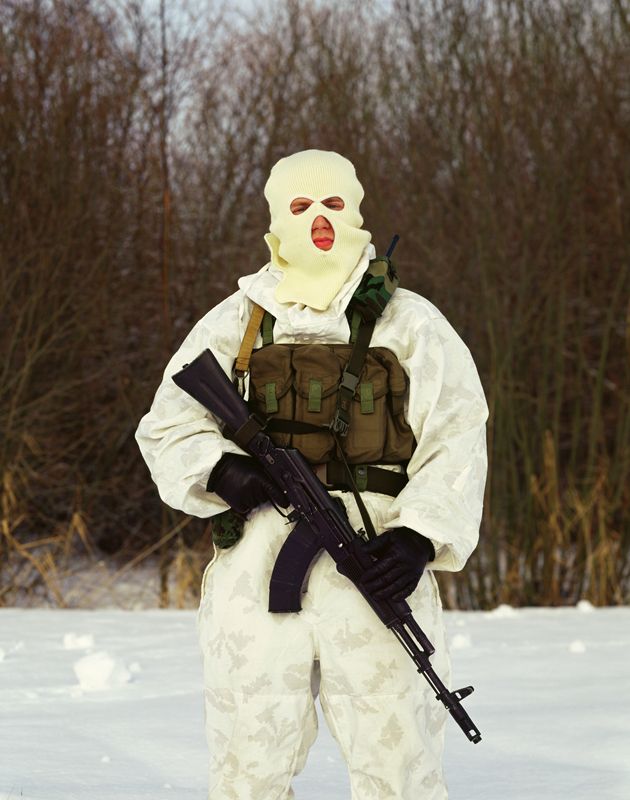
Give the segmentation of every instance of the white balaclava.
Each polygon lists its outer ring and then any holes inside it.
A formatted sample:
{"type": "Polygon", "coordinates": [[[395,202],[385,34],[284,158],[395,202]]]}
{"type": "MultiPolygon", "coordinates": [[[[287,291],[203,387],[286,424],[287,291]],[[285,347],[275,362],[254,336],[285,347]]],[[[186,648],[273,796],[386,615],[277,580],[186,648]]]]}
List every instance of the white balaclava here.
{"type": "Polygon", "coordinates": [[[270,250],[272,263],[285,273],[275,292],[275,299],[281,303],[301,303],[317,310],[326,310],[356,266],[366,245],[371,241],[371,232],[361,229],[363,221],[359,208],[364,192],[351,162],[336,152],[312,149],[299,152],[279,160],[272,169],[264,190],[270,209],[271,220],[269,231],[264,238],[270,250]],[[328,251],[319,249],[311,239],[312,224],[320,214],[328,220],[334,231],[334,243],[328,251]],[[291,201],[299,197],[306,197],[313,201],[306,211],[294,215],[290,209],[291,201]],[[321,202],[336,195],[344,201],[343,210],[334,210],[327,207],[321,202]]]}

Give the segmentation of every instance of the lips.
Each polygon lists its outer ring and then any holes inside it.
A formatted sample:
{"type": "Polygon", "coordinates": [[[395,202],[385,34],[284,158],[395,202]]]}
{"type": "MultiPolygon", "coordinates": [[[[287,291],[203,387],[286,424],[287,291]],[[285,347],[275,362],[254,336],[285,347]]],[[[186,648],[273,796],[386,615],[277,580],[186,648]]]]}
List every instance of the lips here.
{"type": "Polygon", "coordinates": [[[314,243],[319,244],[325,244],[327,243],[332,244],[334,240],[334,233],[331,229],[327,228],[325,229],[320,228],[312,230],[312,239],[314,243]]]}
{"type": "Polygon", "coordinates": [[[313,241],[317,248],[327,251],[330,250],[333,244],[333,239],[329,238],[314,238],[313,241]]]}

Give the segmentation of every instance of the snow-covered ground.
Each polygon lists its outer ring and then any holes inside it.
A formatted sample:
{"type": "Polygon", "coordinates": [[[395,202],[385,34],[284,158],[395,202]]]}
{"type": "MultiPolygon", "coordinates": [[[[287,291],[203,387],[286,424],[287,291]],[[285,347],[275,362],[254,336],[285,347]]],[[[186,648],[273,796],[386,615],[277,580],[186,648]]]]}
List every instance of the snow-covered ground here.
{"type": "MultiPolygon", "coordinates": [[[[0,800],[206,800],[206,746],[203,732],[202,671],[193,611],[161,610],[124,611],[96,610],[1,609],[0,614],[0,800]]],[[[463,702],[484,736],[481,744],[470,744],[453,721],[449,720],[445,765],[451,800],[630,800],[630,608],[594,609],[584,602],[575,609],[513,609],[503,606],[491,612],[446,612],[456,687],[474,684],[476,692],[463,702]]],[[[320,713],[320,733],[303,772],[293,782],[297,800],[350,800],[349,784],[343,761],[320,713]]]]}

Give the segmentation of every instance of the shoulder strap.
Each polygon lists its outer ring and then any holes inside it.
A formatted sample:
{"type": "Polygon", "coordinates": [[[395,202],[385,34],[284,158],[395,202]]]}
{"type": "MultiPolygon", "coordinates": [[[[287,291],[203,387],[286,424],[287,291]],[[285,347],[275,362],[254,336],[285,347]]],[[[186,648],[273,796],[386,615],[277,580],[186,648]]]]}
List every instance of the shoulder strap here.
{"type": "Polygon", "coordinates": [[[397,239],[395,239],[386,256],[380,256],[370,260],[367,270],[352,297],[346,312],[349,319],[351,334],[350,340],[354,345],[349,361],[344,372],[338,393],[336,413],[332,425],[332,430],[341,437],[345,437],[349,429],[351,404],[368,351],[376,322],[383,312],[399,283],[398,274],[390,256],[397,239]]]}
{"type": "Polygon", "coordinates": [[[368,351],[376,320],[375,319],[368,321],[362,321],[359,327],[355,343],[348,362],[344,371],[337,395],[337,403],[335,415],[331,427],[333,431],[343,437],[347,435],[349,429],[351,404],[354,396],[368,351]]]}
{"type": "Polygon", "coordinates": [[[351,331],[351,339],[354,345],[349,361],[344,371],[337,397],[337,408],[331,427],[332,433],[340,453],[346,476],[364,524],[367,537],[371,540],[377,535],[346,459],[339,437],[345,437],[349,430],[351,405],[367,354],[376,322],[381,315],[399,283],[399,278],[390,256],[397,240],[396,236],[386,255],[370,260],[368,268],[350,302],[348,309],[351,331]]]}
{"type": "Polygon", "coordinates": [[[254,303],[251,316],[238,353],[235,363],[235,373],[241,380],[248,372],[250,359],[254,345],[265,311],[260,305],[254,303]]]}
{"type": "Polygon", "coordinates": [[[266,311],[265,310],[262,322],[262,341],[263,347],[273,343],[273,330],[276,319],[270,312],[266,311]]]}

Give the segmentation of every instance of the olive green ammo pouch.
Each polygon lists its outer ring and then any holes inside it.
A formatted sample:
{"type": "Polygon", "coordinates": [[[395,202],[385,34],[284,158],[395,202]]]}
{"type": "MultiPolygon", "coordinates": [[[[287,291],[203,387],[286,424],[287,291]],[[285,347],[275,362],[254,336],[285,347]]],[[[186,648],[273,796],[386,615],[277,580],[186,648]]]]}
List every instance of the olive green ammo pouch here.
{"type": "MultiPolygon", "coordinates": [[[[253,352],[250,361],[250,407],[257,416],[267,420],[266,430],[278,446],[297,448],[310,463],[319,464],[341,457],[330,427],[336,412],[338,390],[353,348],[350,344],[329,345],[317,344],[271,344],[253,352]]],[[[349,427],[343,447],[346,460],[352,464],[408,462],[416,445],[413,433],[404,416],[404,399],[407,387],[407,377],[395,354],[386,347],[373,347],[367,351],[355,390],[348,405],[349,427]]]]}
{"type": "MultiPolygon", "coordinates": [[[[390,256],[395,240],[386,255],[372,259],[347,309],[351,333],[350,344],[273,344],[273,319],[267,312],[252,318],[252,328],[262,326],[263,347],[256,350],[248,348],[247,357],[237,361],[250,372],[249,403],[255,415],[267,421],[265,428],[277,446],[297,448],[310,463],[320,464],[345,457],[350,464],[407,463],[415,447],[414,436],[404,416],[404,399],[407,387],[407,377],[395,354],[386,347],[369,347],[374,326],[400,282],[390,256]]],[[[254,343],[248,329],[247,340],[254,343]]]]}

